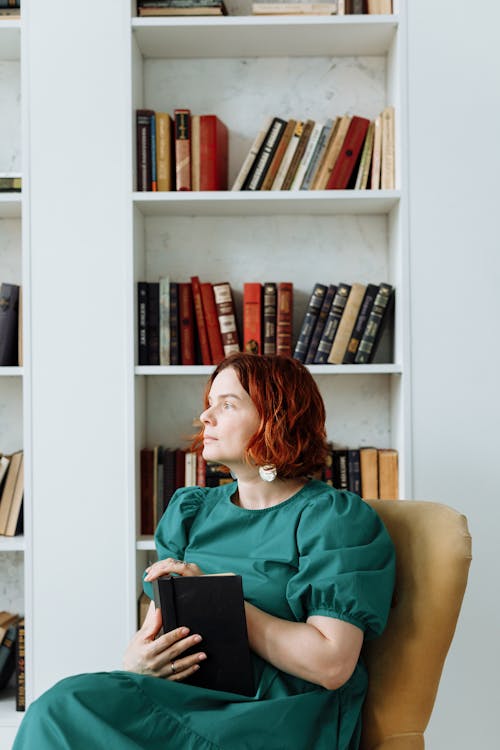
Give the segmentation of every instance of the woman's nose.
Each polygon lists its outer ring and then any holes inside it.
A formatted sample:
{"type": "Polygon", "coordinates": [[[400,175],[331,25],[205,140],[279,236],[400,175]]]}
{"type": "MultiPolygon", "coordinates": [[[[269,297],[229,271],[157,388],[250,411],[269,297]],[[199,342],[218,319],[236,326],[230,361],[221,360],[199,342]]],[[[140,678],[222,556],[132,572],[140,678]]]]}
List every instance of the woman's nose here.
{"type": "Polygon", "coordinates": [[[212,411],[211,407],[209,407],[203,411],[200,415],[200,422],[205,423],[213,421],[212,411]]]}

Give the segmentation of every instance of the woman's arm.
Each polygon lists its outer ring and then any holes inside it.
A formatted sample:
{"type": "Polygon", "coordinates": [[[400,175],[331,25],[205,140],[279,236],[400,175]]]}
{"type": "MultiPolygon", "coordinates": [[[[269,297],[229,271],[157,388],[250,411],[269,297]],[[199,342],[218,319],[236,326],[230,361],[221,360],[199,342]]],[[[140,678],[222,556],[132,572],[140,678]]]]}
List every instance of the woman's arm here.
{"type": "Polygon", "coordinates": [[[326,616],[310,616],[306,623],[290,622],[268,614],[246,601],[245,608],[250,646],[260,656],[281,670],[332,690],[338,689],[347,681],[352,674],[358,660],[363,640],[363,631],[350,623],[326,616]]]}

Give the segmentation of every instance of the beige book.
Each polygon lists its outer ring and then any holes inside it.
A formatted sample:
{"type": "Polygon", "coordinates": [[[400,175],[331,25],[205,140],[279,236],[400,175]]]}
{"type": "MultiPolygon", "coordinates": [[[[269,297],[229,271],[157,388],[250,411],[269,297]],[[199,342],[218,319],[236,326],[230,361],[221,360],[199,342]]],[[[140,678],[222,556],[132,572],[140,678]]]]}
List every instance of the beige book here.
{"type": "Polygon", "coordinates": [[[366,289],[366,285],[358,283],[353,283],[343,312],[338,327],[328,359],[328,363],[335,364],[342,364],[353,330],[357,317],[366,289]]]}
{"type": "Polygon", "coordinates": [[[191,183],[192,191],[200,191],[200,115],[191,115],[191,183]]]}
{"type": "Polygon", "coordinates": [[[394,190],[395,186],[395,156],[394,149],[395,145],[394,138],[394,107],[390,106],[384,109],[382,113],[382,142],[381,165],[381,188],[384,190],[394,190]]]}
{"type": "Polygon", "coordinates": [[[374,122],[371,120],[364,143],[357,176],[355,184],[355,189],[359,189],[363,190],[367,188],[369,174],[372,156],[374,135],[374,122]]]}
{"type": "Polygon", "coordinates": [[[302,132],[304,125],[304,121],[296,121],[295,127],[294,131],[284,155],[275,178],[272,184],[271,190],[276,191],[281,189],[290,165],[295,154],[302,132]]]}
{"type": "Polygon", "coordinates": [[[395,500],[399,498],[398,454],[396,449],[378,449],[379,494],[380,499],[395,500]]]}
{"type": "Polygon", "coordinates": [[[360,448],[360,462],[361,484],[361,495],[363,499],[378,499],[379,495],[378,488],[378,452],[376,448],[370,447],[360,448]]]}
{"type": "Polygon", "coordinates": [[[368,14],[392,14],[392,0],[367,0],[367,10],[368,14]]]}
{"type": "Polygon", "coordinates": [[[10,506],[9,513],[5,529],[4,534],[11,537],[15,535],[24,494],[24,455],[21,451],[20,463],[12,499],[10,506]]]}
{"type": "Polygon", "coordinates": [[[10,465],[5,479],[4,486],[0,501],[0,534],[5,534],[12,504],[13,503],[17,480],[22,462],[23,453],[20,451],[13,454],[10,458],[10,465]]]}
{"type": "Polygon", "coordinates": [[[336,161],[341,151],[344,140],[348,130],[351,119],[347,114],[338,118],[335,125],[321,165],[317,172],[311,189],[316,190],[322,190],[326,189],[330,176],[336,161]]]}
{"type": "Polygon", "coordinates": [[[382,124],[381,117],[379,114],[374,121],[374,133],[371,172],[370,188],[373,190],[378,190],[380,186],[381,157],[382,137],[382,124]]]}
{"type": "Polygon", "coordinates": [[[337,2],[254,2],[252,5],[252,14],[257,15],[332,15],[337,13],[337,2]]]}
{"type": "Polygon", "coordinates": [[[173,122],[171,117],[168,113],[156,112],[156,148],[157,170],[157,191],[168,191],[173,190],[173,173],[172,154],[173,122]]]}
{"type": "Polygon", "coordinates": [[[21,368],[23,365],[23,299],[22,288],[20,285],[19,289],[18,312],[18,364],[21,368]]]}
{"type": "Polygon", "coordinates": [[[316,122],[309,137],[304,154],[297,168],[290,190],[299,190],[301,186],[318,142],[324,123],[322,122],[316,122]]]}
{"type": "Polygon", "coordinates": [[[269,167],[266,172],[265,177],[260,189],[263,190],[271,190],[280,166],[295,130],[296,120],[292,119],[289,119],[280,139],[276,150],[269,167]]]}
{"type": "Polygon", "coordinates": [[[231,191],[240,191],[250,170],[271,125],[273,121],[273,116],[269,116],[266,120],[262,128],[258,133],[242,165],[232,186],[231,191]]]}

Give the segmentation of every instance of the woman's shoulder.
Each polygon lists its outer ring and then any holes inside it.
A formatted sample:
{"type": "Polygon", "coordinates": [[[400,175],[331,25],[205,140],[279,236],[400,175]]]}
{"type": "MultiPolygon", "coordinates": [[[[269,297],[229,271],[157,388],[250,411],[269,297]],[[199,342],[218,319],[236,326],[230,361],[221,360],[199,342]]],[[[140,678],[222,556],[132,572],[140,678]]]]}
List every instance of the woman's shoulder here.
{"type": "Polygon", "coordinates": [[[182,515],[194,515],[202,508],[210,508],[219,501],[222,497],[227,495],[229,491],[228,485],[222,485],[217,487],[212,487],[190,486],[178,488],[173,495],[167,507],[170,512],[176,512],[182,515]]]}
{"type": "Polygon", "coordinates": [[[346,490],[337,489],[330,485],[320,480],[310,480],[305,488],[306,492],[307,507],[314,508],[316,512],[332,513],[339,516],[354,512],[364,513],[366,508],[370,513],[372,510],[360,496],[353,492],[346,490]]]}

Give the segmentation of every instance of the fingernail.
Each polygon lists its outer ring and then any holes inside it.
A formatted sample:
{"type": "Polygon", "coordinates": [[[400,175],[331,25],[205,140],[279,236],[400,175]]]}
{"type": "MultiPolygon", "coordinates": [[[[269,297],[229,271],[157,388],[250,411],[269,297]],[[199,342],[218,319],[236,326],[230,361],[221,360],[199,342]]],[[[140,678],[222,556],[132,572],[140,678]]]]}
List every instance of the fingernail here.
{"type": "Polygon", "coordinates": [[[207,658],[206,654],[202,653],[198,656],[199,661],[205,660],[207,658]]]}
{"type": "Polygon", "coordinates": [[[202,639],[201,635],[195,635],[194,637],[194,641],[197,643],[201,641],[202,639]]]}
{"type": "Polygon", "coordinates": [[[190,630],[186,627],[181,627],[180,630],[180,634],[182,635],[186,635],[189,631],[190,630]]]}

